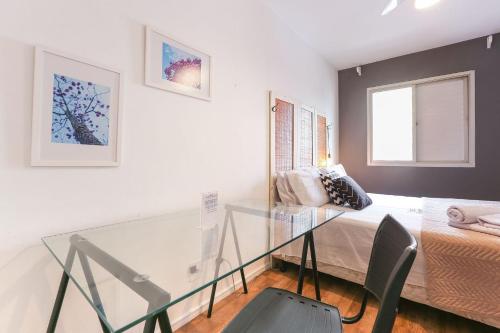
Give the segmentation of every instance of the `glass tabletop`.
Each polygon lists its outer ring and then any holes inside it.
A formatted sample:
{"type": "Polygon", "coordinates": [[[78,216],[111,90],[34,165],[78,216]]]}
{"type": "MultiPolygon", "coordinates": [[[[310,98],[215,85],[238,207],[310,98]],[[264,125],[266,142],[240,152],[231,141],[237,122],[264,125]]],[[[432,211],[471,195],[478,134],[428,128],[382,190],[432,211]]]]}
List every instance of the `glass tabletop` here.
{"type": "Polygon", "coordinates": [[[208,213],[199,209],[151,217],[85,230],[45,237],[42,240],[52,254],[85,297],[111,332],[122,332],[202,290],[215,282],[225,278],[295,240],[312,230],[334,219],[343,213],[334,209],[299,206],[276,206],[270,208],[267,203],[250,200],[218,206],[208,213]]]}

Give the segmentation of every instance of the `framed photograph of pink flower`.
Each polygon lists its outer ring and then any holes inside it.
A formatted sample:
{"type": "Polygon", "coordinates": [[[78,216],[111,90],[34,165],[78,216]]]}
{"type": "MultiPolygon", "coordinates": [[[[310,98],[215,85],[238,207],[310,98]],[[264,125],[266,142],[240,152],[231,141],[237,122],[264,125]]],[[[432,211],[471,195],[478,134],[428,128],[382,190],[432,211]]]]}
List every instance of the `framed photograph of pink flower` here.
{"type": "Polygon", "coordinates": [[[210,100],[211,96],[211,57],[207,54],[196,49],[187,46],[161,33],[155,29],[148,26],[146,30],[145,73],[145,84],[149,86],[189,96],[206,100],[210,100]]]}

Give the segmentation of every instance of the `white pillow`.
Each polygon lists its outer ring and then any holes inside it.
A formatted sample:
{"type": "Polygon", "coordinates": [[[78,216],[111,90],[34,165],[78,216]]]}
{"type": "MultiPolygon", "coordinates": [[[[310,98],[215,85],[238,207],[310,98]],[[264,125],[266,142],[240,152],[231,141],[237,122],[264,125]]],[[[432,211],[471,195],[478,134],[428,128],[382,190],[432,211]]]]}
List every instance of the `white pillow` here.
{"type": "Polygon", "coordinates": [[[322,174],[330,174],[333,172],[336,174],[335,177],[336,178],[344,177],[347,176],[345,169],[342,164],[337,164],[330,167],[320,168],[319,171],[322,174]]]}
{"type": "Polygon", "coordinates": [[[323,206],[329,202],[329,197],[321,181],[319,171],[315,168],[309,168],[305,169],[293,170],[286,173],[286,176],[293,191],[301,204],[303,205],[315,207],[323,206]]]}
{"type": "Polygon", "coordinates": [[[285,205],[296,205],[300,204],[289,183],[285,173],[281,172],[278,172],[277,175],[276,185],[277,189],[281,202],[285,205]]]}

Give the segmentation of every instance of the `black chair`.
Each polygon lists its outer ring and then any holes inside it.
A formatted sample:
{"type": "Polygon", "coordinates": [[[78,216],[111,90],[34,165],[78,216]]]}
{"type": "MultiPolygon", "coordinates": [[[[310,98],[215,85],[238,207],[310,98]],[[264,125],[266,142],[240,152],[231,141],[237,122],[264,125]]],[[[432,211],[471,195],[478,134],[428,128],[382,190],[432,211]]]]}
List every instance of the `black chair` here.
{"type": "Polygon", "coordinates": [[[396,316],[401,292],[416,255],[417,249],[417,240],[404,227],[391,216],[387,215],[381,223],[376,233],[364,287],[365,291],[359,313],[352,317],[342,317],[336,307],[284,290],[273,288],[267,288],[252,300],[231,322],[224,330],[225,333],[306,333],[333,333],[342,332],[342,323],[351,324],[358,322],[364,314],[369,294],[373,295],[381,303],[372,332],[377,333],[391,332],[396,316]]]}

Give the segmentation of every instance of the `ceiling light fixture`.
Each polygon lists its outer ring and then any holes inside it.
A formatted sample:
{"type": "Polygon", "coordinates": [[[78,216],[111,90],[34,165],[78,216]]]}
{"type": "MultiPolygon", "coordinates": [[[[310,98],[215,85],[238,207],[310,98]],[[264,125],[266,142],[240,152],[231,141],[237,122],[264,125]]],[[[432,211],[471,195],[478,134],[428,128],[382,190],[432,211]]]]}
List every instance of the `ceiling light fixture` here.
{"type": "MultiPolygon", "coordinates": [[[[419,10],[428,8],[435,5],[441,1],[439,0],[415,0],[414,4],[416,9],[420,9],[419,10]]],[[[388,14],[397,8],[401,3],[405,1],[406,0],[389,0],[389,2],[380,15],[384,16],[388,14]]]]}
{"type": "Polygon", "coordinates": [[[487,38],[487,49],[491,49],[493,40],[493,35],[489,35],[487,38]]]}
{"type": "Polygon", "coordinates": [[[396,0],[390,0],[390,1],[383,11],[381,15],[383,16],[386,15],[392,11],[398,6],[400,1],[396,0]]]}
{"type": "Polygon", "coordinates": [[[433,6],[440,2],[440,0],[415,0],[415,8],[421,10],[421,9],[425,9],[433,6]]]}

